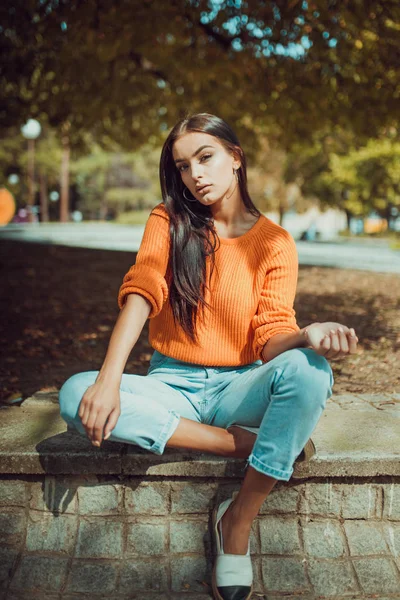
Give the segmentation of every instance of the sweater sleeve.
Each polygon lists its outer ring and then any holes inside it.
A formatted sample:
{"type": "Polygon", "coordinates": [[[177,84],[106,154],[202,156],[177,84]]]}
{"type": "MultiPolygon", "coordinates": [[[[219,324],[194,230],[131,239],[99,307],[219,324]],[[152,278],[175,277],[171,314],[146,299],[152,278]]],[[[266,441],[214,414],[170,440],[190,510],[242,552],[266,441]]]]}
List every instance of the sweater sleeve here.
{"type": "Polygon", "coordinates": [[[123,282],[118,293],[118,307],[122,309],[129,294],[134,293],[140,294],[148,300],[152,306],[148,319],[153,318],[160,312],[168,296],[168,287],[165,277],[168,263],[170,243],[169,226],[169,220],[168,215],[163,205],[157,205],[150,214],[145,226],[142,240],[137,254],[136,261],[123,278],[123,282]]]}
{"type": "Polygon", "coordinates": [[[283,229],[279,244],[272,258],[266,274],[256,315],[252,318],[252,324],[255,331],[253,348],[258,358],[265,362],[261,355],[264,345],[276,334],[299,332],[300,328],[297,324],[293,307],[296,292],[298,273],[298,257],[296,245],[292,236],[288,231],[283,229]]]}

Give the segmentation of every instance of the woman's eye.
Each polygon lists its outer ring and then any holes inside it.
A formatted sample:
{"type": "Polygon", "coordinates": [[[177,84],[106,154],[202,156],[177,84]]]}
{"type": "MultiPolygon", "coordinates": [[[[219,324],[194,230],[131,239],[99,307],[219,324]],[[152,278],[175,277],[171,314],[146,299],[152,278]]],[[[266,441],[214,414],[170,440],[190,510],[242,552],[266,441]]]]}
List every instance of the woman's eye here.
{"type": "MultiPolygon", "coordinates": [[[[203,155],[200,159],[202,162],[202,159],[207,158],[209,158],[213,155],[207,154],[205,155],[203,155]]],[[[179,171],[182,172],[184,168],[187,168],[184,166],[179,168],[179,171]]]]}

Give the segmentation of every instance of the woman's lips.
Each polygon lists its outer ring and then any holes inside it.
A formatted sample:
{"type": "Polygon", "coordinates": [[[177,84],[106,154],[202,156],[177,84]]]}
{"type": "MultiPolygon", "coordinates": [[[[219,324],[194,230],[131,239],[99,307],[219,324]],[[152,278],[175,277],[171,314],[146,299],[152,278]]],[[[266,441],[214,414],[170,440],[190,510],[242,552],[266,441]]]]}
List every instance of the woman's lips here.
{"type": "Polygon", "coordinates": [[[205,186],[199,190],[197,191],[200,193],[204,193],[207,188],[211,187],[211,184],[209,184],[205,186]]]}

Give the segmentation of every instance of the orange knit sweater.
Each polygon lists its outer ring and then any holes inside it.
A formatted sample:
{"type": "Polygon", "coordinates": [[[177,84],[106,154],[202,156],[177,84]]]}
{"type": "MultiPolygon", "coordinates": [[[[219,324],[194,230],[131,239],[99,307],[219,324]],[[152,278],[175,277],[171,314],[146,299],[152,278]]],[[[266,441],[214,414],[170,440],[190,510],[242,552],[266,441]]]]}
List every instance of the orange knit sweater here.
{"type": "Polygon", "coordinates": [[[294,239],[289,232],[262,214],[258,220],[249,231],[237,238],[219,238],[221,244],[215,252],[215,266],[210,284],[210,256],[206,260],[207,285],[211,288],[204,291],[206,301],[212,305],[212,312],[205,307],[203,320],[199,319],[203,311],[198,312],[196,325],[199,338],[199,345],[194,344],[179,325],[175,327],[168,297],[170,268],[168,264],[170,242],[168,214],[162,202],[154,207],[146,223],[144,233],[135,263],[125,275],[118,296],[118,306],[122,309],[128,294],[136,293],[145,297],[152,306],[149,316],[149,342],[153,349],[175,359],[206,366],[242,366],[261,358],[262,350],[267,341],[276,334],[297,332],[301,329],[297,324],[293,307],[298,277],[298,256],[294,239]]]}

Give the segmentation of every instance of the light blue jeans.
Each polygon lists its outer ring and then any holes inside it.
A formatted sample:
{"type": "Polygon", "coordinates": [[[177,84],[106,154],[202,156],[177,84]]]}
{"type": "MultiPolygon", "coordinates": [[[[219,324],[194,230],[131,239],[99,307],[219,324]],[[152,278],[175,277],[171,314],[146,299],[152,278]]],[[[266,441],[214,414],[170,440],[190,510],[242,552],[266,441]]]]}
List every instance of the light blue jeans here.
{"type": "MultiPolygon", "coordinates": [[[[202,366],[171,358],[157,351],[152,354],[147,375],[123,374],[120,387],[121,414],[108,440],[134,444],[159,455],[163,454],[166,443],[178,426],[180,417],[223,428],[227,428],[234,424],[260,428],[252,450],[247,460],[246,467],[250,465],[256,470],[277,479],[288,481],[293,473],[293,465],[317,425],[327,401],[331,397],[334,380],[331,367],[327,359],[309,348],[295,348],[282,353],[266,363],[259,360],[243,366],[219,367],[202,366]]],[[[78,415],[79,406],[86,389],[95,382],[99,371],[88,371],[72,375],[62,386],[59,393],[60,413],[64,420],[85,436],[86,432],[78,415]]]]}

